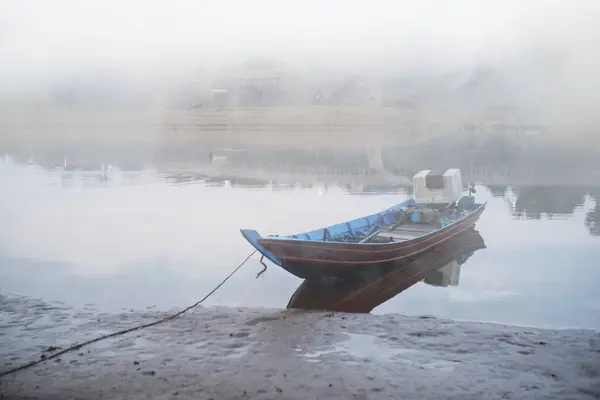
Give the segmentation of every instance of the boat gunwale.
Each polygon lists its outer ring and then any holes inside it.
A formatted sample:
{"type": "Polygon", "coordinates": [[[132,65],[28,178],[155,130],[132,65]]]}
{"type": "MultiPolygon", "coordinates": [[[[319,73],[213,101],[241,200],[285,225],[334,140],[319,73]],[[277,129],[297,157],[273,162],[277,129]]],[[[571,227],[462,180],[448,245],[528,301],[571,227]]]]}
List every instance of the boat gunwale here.
{"type": "Polygon", "coordinates": [[[420,254],[439,244],[444,242],[465,231],[469,226],[452,234],[446,236],[422,248],[411,253],[401,255],[401,256],[383,259],[353,261],[326,259],[321,259],[305,258],[289,256],[278,256],[278,258],[285,262],[287,261],[304,262],[310,263],[316,265],[325,266],[325,264],[347,264],[357,266],[394,262],[420,254]]]}
{"type": "MultiPolygon", "coordinates": [[[[265,246],[274,245],[279,248],[284,247],[288,247],[309,249],[328,250],[336,252],[375,253],[388,252],[413,247],[436,237],[441,234],[446,233],[461,224],[474,219],[478,219],[488,202],[484,202],[478,207],[467,215],[460,219],[456,220],[445,226],[409,240],[399,242],[381,243],[353,243],[326,241],[306,240],[302,240],[279,237],[261,237],[258,242],[265,246]]],[[[304,258],[292,258],[298,260],[309,260],[304,258]]],[[[287,258],[282,256],[277,256],[280,258],[287,258]]]]}
{"type": "MultiPolygon", "coordinates": [[[[263,239],[268,239],[284,241],[288,240],[295,242],[314,242],[318,243],[325,242],[322,240],[317,240],[293,237],[307,234],[311,232],[327,229],[337,225],[348,224],[353,221],[363,219],[367,219],[370,217],[378,215],[386,215],[398,211],[407,207],[423,205],[428,203],[418,203],[412,198],[408,198],[408,199],[375,213],[333,224],[312,230],[281,236],[274,236],[260,237],[263,239]]],[[[345,242],[341,242],[331,241],[328,243],[339,243],[348,244],[345,242]]],[[[374,243],[365,243],[362,245],[368,245],[374,243]]],[[[349,230],[343,233],[348,233],[349,230]]]]}

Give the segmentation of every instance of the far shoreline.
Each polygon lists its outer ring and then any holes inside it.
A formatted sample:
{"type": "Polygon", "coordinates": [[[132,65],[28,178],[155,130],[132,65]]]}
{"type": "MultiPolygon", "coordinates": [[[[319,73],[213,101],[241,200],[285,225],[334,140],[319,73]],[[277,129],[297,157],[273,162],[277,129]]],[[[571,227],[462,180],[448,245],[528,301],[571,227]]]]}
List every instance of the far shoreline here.
{"type": "MultiPolygon", "coordinates": [[[[444,136],[497,133],[499,124],[511,126],[508,135],[520,130],[535,129],[508,116],[506,121],[439,113],[425,109],[419,110],[385,107],[267,107],[224,109],[220,108],[132,110],[71,110],[64,108],[4,107],[0,108],[0,148],[12,146],[38,148],[57,145],[105,143],[116,143],[138,145],[201,142],[209,143],[214,142],[235,145],[276,145],[302,148],[323,146],[349,148],[411,144],[430,137],[444,136]]],[[[544,139],[562,146],[577,147],[600,146],[600,135],[583,129],[577,130],[566,127],[541,127],[544,139]]]]}

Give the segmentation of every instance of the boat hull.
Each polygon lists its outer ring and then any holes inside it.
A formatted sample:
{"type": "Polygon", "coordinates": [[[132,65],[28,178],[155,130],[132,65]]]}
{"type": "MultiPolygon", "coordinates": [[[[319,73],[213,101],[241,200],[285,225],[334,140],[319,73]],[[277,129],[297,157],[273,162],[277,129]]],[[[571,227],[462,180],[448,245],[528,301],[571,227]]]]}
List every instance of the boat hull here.
{"type": "Polygon", "coordinates": [[[397,266],[381,272],[376,271],[349,279],[328,280],[316,279],[307,279],[302,282],[291,297],[286,308],[294,308],[316,310],[326,310],[344,312],[358,312],[367,313],[410,287],[426,278],[429,274],[438,270],[454,260],[461,264],[476,251],[486,248],[484,240],[476,230],[472,229],[467,230],[423,253],[415,260],[403,262],[397,266]]]}
{"type": "Polygon", "coordinates": [[[327,241],[296,240],[288,238],[267,237],[263,238],[254,231],[243,230],[242,233],[251,244],[267,258],[290,273],[302,279],[313,279],[336,278],[348,279],[354,275],[384,271],[389,269],[400,268],[403,264],[414,260],[427,251],[470,228],[474,227],[485,208],[486,204],[482,204],[464,217],[444,227],[419,237],[401,242],[383,243],[350,243],[327,241]]]}

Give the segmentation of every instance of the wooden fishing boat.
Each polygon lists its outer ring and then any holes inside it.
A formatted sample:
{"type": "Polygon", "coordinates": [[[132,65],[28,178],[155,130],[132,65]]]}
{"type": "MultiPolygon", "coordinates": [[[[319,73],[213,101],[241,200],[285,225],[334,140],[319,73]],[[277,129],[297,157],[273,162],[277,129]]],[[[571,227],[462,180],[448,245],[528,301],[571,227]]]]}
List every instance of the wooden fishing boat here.
{"type": "Polygon", "coordinates": [[[328,277],[346,278],[351,275],[363,273],[365,269],[388,268],[416,256],[475,225],[487,205],[476,203],[473,194],[475,189],[470,186],[468,196],[463,193],[460,171],[456,169],[449,169],[441,173],[436,173],[429,170],[420,171],[413,178],[415,196],[380,212],[312,231],[282,236],[274,236],[262,237],[256,230],[245,229],[241,230],[242,235],[266,258],[291,273],[303,279],[320,279],[328,277]]]}
{"type": "Polygon", "coordinates": [[[440,281],[438,272],[448,268],[459,269],[476,251],[486,248],[484,239],[474,228],[470,228],[424,252],[418,257],[414,257],[387,270],[373,270],[359,276],[354,276],[350,279],[337,279],[303,280],[289,300],[287,308],[311,310],[322,310],[358,313],[369,313],[375,308],[421,281],[438,286],[447,284],[440,281]]]}

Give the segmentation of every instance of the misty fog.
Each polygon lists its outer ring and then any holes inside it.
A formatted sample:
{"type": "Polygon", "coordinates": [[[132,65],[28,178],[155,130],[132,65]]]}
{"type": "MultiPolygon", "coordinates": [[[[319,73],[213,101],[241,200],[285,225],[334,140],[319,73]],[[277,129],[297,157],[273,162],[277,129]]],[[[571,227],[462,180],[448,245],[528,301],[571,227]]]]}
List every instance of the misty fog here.
{"type": "Polygon", "coordinates": [[[0,0],[0,326],[0,377],[20,371],[0,384],[0,398],[62,398],[65,392],[77,398],[199,398],[354,398],[539,398],[599,398],[600,270],[600,0],[46,0],[0,0]],[[107,334],[114,343],[80,350],[90,338],[126,327],[126,331],[107,334]],[[183,318],[166,317],[176,307],[192,311],[183,318]],[[320,310],[308,313],[286,311],[298,308],[320,310]],[[374,314],[357,318],[343,312],[374,314]],[[140,331],[161,321],[161,328],[140,331]],[[37,372],[19,373],[35,364],[37,372]],[[114,337],[137,329],[131,337],[114,337]]]}
{"type": "Polygon", "coordinates": [[[183,1],[164,2],[120,1],[86,2],[59,0],[45,4],[6,0],[0,3],[0,106],[6,111],[25,106],[85,109],[143,108],[154,110],[217,107],[306,106],[390,107],[425,110],[442,118],[479,118],[493,108],[521,114],[526,122],[546,125],[566,135],[584,132],[592,135],[598,124],[595,113],[600,107],[600,96],[595,88],[600,84],[600,29],[594,25],[600,15],[600,3],[593,1],[433,1],[412,2],[376,1],[279,2],[275,1],[183,1]],[[230,94],[226,103],[215,100],[220,90],[230,94]]]}

